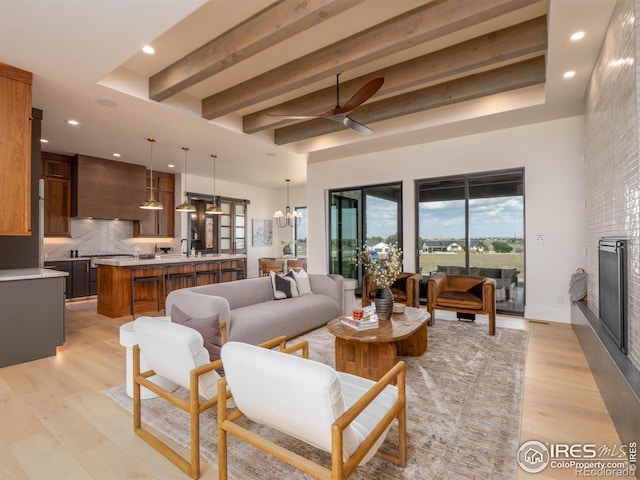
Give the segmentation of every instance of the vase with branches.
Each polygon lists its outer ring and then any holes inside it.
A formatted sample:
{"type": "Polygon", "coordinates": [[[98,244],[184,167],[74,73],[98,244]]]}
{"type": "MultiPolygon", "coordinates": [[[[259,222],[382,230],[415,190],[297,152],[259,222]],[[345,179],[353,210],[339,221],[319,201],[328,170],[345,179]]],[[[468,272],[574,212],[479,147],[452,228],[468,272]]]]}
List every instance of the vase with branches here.
{"type": "Polygon", "coordinates": [[[397,244],[390,245],[389,250],[384,259],[373,255],[366,243],[362,248],[360,255],[359,261],[374,280],[378,288],[376,294],[374,301],[378,318],[383,320],[390,319],[393,308],[393,294],[390,288],[402,270],[402,251],[397,244]]]}

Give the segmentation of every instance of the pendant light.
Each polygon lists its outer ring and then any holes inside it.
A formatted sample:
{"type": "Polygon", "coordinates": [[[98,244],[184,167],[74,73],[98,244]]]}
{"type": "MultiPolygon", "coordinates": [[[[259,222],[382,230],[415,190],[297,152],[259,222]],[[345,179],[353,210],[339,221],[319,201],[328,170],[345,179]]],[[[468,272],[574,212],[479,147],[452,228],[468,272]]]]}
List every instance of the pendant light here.
{"type": "Polygon", "coordinates": [[[289,203],[289,185],[290,179],[286,179],[287,201],[286,206],[285,213],[279,210],[275,212],[273,216],[275,220],[276,225],[281,228],[288,227],[298,227],[300,224],[302,216],[302,213],[291,209],[289,203]]]}
{"type": "Polygon", "coordinates": [[[196,207],[189,203],[187,196],[187,153],[190,149],[187,147],[182,147],[185,156],[184,161],[184,191],[185,195],[184,202],[176,206],[176,211],[185,212],[196,212],[196,207]]]}
{"type": "Polygon", "coordinates": [[[216,178],[216,163],[217,155],[211,154],[213,161],[213,205],[207,207],[205,213],[209,215],[219,215],[223,213],[222,209],[220,207],[216,201],[216,188],[215,184],[216,178]]]}
{"type": "Polygon", "coordinates": [[[150,183],[151,187],[150,192],[150,198],[142,203],[140,206],[141,209],[158,210],[163,209],[163,205],[159,202],[155,200],[153,190],[153,145],[156,139],[150,138],[146,138],[150,145],[150,183]]]}

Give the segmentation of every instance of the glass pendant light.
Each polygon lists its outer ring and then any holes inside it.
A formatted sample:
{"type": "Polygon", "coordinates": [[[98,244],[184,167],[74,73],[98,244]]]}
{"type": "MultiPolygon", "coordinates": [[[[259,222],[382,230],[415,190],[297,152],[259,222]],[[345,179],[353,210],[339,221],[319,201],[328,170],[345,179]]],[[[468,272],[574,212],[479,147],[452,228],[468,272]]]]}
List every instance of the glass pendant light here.
{"type": "Polygon", "coordinates": [[[216,187],[215,183],[216,179],[216,163],[217,155],[211,154],[213,161],[213,204],[206,209],[205,213],[209,215],[219,215],[223,213],[223,211],[220,207],[216,201],[216,187]]]}
{"type": "Polygon", "coordinates": [[[158,210],[163,209],[163,205],[159,202],[155,200],[153,190],[153,145],[156,139],[150,138],[146,138],[150,145],[150,181],[151,187],[150,194],[150,198],[142,203],[140,206],[141,209],[158,210]]]}
{"type": "Polygon", "coordinates": [[[185,212],[196,212],[196,207],[189,203],[187,196],[187,152],[189,151],[189,147],[182,147],[185,156],[184,163],[184,191],[185,195],[184,202],[176,206],[176,211],[185,212]]]}

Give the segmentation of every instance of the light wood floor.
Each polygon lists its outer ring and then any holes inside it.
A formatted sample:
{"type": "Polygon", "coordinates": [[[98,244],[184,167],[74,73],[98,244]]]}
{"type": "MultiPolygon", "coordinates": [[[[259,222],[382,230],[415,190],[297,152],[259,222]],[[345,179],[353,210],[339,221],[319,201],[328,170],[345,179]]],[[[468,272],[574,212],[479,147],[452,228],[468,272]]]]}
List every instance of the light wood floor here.
{"type": "MultiPolygon", "coordinates": [[[[118,340],[120,325],[130,321],[130,317],[112,319],[97,315],[95,309],[67,311],[67,340],[56,356],[0,369],[0,479],[74,480],[79,479],[187,479],[185,475],[133,433],[131,416],[102,394],[102,390],[124,383],[125,353],[118,340]]],[[[522,319],[506,317],[498,320],[498,326],[527,329],[531,332],[525,374],[521,441],[534,440],[554,442],[620,443],[571,327],[563,324],[537,324],[522,319]]],[[[575,478],[573,472],[547,470],[539,474],[529,475],[519,470],[518,478],[575,478]]],[[[215,469],[202,461],[203,479],[217,478],[215,469]]]]}

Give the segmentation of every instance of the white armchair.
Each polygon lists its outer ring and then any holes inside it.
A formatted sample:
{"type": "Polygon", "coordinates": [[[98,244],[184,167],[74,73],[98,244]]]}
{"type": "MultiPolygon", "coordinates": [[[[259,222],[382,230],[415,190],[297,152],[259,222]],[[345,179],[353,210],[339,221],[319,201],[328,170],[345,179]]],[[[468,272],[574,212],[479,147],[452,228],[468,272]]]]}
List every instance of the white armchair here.
{"type": "Polygon", "coordinates": [[[375,455],[400,466],[406,466],[406,430],[405,363],[400,361],[378,382],[339,372],[326,365],[303,358],[236,342],[229,342],[223,346],[221,354],[226,376],[218,382],[218,462],[219,479],[227,480],[227,433],[233,434],[285,462],[319,479],[347,479],[358,465],[365,463],[375,455]],[[331,468],[316,463],[238,425],[235,421],[244,415],[255,422],[267,425],[332,454],[331,468]],[[398,422],[399,447],[396,455],[379,450],[395,418],[398,422]],[[223,400],[228,387],[238,408],[228,413],[223,400]]]}
{"type": "MultiPolygon", "coordinates": [[[[221,376],[215,371],[223,365],[220,359],[210,363],[210,355],[204,344],[201,334],[193,328],[171,322],[169,317],[140,317],[133,322],[138,344],[133,347],[133,416],[135,433],[152,446],[192,478],[200,477],[199,432],[199,417],[202,412],[216,405],[220,397],[217,392],[217,383],[221,376]],[[144,427],[141,420],[141,387],[144,387],[186,412],[190,415],[190,456],[188,460],[144,427]],[[149,380],[153,375],[158,375],[189,390],[189,399],[184,399],[149,380]],[[149,366],[149,370],[145,372],[140,371],[141,353],[149,366]]],[[[281,349],[285,347],[286,338],[283,336],[264,343],[263,346],[270,348],[279,344],[281,349]]],[[[222,342],[226,342],[225,324],[221,322],[222,342]]],[[[223,403],[226,396],[222,393],[223,403]]]]}

